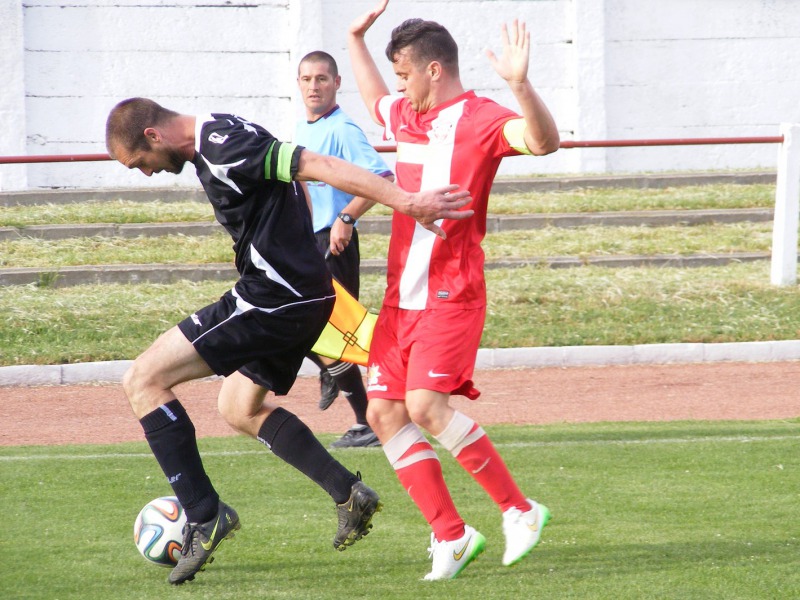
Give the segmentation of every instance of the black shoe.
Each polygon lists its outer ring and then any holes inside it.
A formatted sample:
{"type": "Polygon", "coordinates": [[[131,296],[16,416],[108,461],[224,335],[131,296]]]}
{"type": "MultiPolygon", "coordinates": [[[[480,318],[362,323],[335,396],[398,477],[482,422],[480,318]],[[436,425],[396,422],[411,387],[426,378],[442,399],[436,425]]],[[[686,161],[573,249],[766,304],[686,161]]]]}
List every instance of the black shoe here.
{"type": "Polygon", "coordinates": [[[170,573],[168,579],[171,584],[179,584],[193,580],[197,572],[204,570],[205,566],[213,561],[213,553],[224,539],[233,537],[233,532],[241,527],[238,514],[229,506],[220,501],[217,515],[206,523],[185,523],[183,530],[183,541],[180,559],[170,573]]]}
{"type": "Polygon", "coordinates": [[[377,436],[368,425],[357,425],[352,427],[340,438],[331,444],[331,448],[373,447],[374,446],[380,446],[381,444],[377,436]]]}
{"type": "Polygon", "coordinates": [[[338,519],[339,523],[337,533],[333,541],[334,548],[341,552],[367,534],[372,527],[371,521],[374,514],[382,509],[382,504],[377,493],[362,482],[358,473],[359,480],[352,485],[350,498],[344,503],[337,505],[338,519]]]}
{"type": "Polygon", "coordinates": [[[327,370],[320,372],[320,398],[318,406],[320,410],[327,410],[337,398],[339,394],[339,388],[334,379],[327,370]]]}

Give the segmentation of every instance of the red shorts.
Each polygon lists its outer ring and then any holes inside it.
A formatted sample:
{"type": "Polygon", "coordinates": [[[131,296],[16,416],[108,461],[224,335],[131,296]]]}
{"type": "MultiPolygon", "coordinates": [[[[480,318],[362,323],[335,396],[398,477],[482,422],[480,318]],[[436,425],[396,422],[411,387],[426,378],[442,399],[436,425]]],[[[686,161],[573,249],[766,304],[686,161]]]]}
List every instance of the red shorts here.
{"type": "Polygon", "coordinates": [[[380,312],[371,342],[367,383],[368,399],[376,398],[392,400],[404,400],[407,391],[421,389],[466,396],[471,399],[477,398],[480,392],[473,387],[472,377],[485,319],[485,308],[465,310],[455,309],[421,310],[406,310],[384,306],[380,312]]]}

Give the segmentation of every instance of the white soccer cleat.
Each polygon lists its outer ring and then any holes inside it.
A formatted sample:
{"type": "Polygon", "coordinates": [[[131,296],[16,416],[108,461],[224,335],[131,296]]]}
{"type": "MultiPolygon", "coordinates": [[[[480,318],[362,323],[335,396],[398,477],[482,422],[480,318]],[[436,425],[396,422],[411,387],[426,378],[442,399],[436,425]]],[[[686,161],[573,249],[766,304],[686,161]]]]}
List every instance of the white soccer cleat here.
{"type": "Polygon", "coordinates": [[[503,530],[506,540],[506,548],[503,556],[502,565],[507,566],[514,565],[527,555],[540,541],[542,530],[551,518],[549,509],[543,505],[527,498],[527,503],[531,506],[531,510],[524,512],[516,508],[511,508],[503,513],[503,530]]]}
{"type": "Polygon", "coordinates": [[[431,545],[429,549],[429,556],[433,561],[432,570],[423,579],[429,581],[454,579],[474,560],[484,551],[486,539],[483,535],[470,526],[465,526],[465,531],[463,536],[457,540],[440,542],[436,540],[434,534],[431,534],[431,545]]]}

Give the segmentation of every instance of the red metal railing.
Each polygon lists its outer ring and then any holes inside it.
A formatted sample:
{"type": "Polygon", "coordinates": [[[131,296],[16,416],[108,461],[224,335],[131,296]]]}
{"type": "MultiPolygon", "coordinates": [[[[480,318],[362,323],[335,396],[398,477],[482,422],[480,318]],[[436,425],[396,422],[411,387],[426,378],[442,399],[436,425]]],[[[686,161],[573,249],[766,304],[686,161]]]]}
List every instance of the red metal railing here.
{"type": "MultiPolygon", "coordinates": [[[[664,146],[704,145],[747,144],[762,144],[783,143],[783,136],[758,136],[754,137],[698,138],[655,139],[620,140],[572,141],[561,141],[560,148],[564,149],[577,148],[664,146]]],[[[42,155],[20,156],[0,156],[0,164],[44,163],[106,161],[111,160],[108,154],[75,154],[73,155],[42,155]]],[[[379,152],[396,152],[396,147],[392,145],[376,145],[375,149],[379,152]]]]}
{"type": "Polygon", "coordinates": [[[750,144],[783,143],[783,136],[762,136],[758,137],[701,138],[655,139],[623,140],[588,141],[561,141],[560,148],[626,147],[649,146],[707,145],[730,144],[750,144]]]}
{"type": "Polygon", "coordinates": [[[74,155],[43,155],[21,156],[0,156],[0,164],[38,163],[62,162],[95,161],[105,161],[112,160],[108,154],[76,154],[74,155]]]}

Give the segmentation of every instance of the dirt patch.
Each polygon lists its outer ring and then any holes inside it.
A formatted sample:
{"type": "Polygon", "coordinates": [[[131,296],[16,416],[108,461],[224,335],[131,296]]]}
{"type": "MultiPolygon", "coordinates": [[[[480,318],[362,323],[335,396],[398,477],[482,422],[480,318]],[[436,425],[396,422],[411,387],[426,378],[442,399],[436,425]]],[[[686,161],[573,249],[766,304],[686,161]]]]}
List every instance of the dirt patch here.
{"type": "MultiPolygon", "coordinates": [[[[453,404],[483,425],[498,424],[537,424],[565,422],[704,420],[747,420],[793,418],[800,416],[800,361],[768,363],[705,363],[701,364],[483,370],[476,372],[475,381],[483,396],[475,402],[454,396],[453,404]]],[[[88,443],[107,443],[144,440],[141,428],[131,411],[119,384],[0,388],[0,446],[88,443]]],[[[281,403],[301,418],[317,433],[342,433],[353,423],[353,415],[346,401],[340,397],[326,412],[317,409],[318,385],[316,378],[302,376],[281,403]]],[[[175,390],[193,419],[199,436],[236,435],[216,412],[216,398],[221,380],[186,383],[175,390]]]]}

